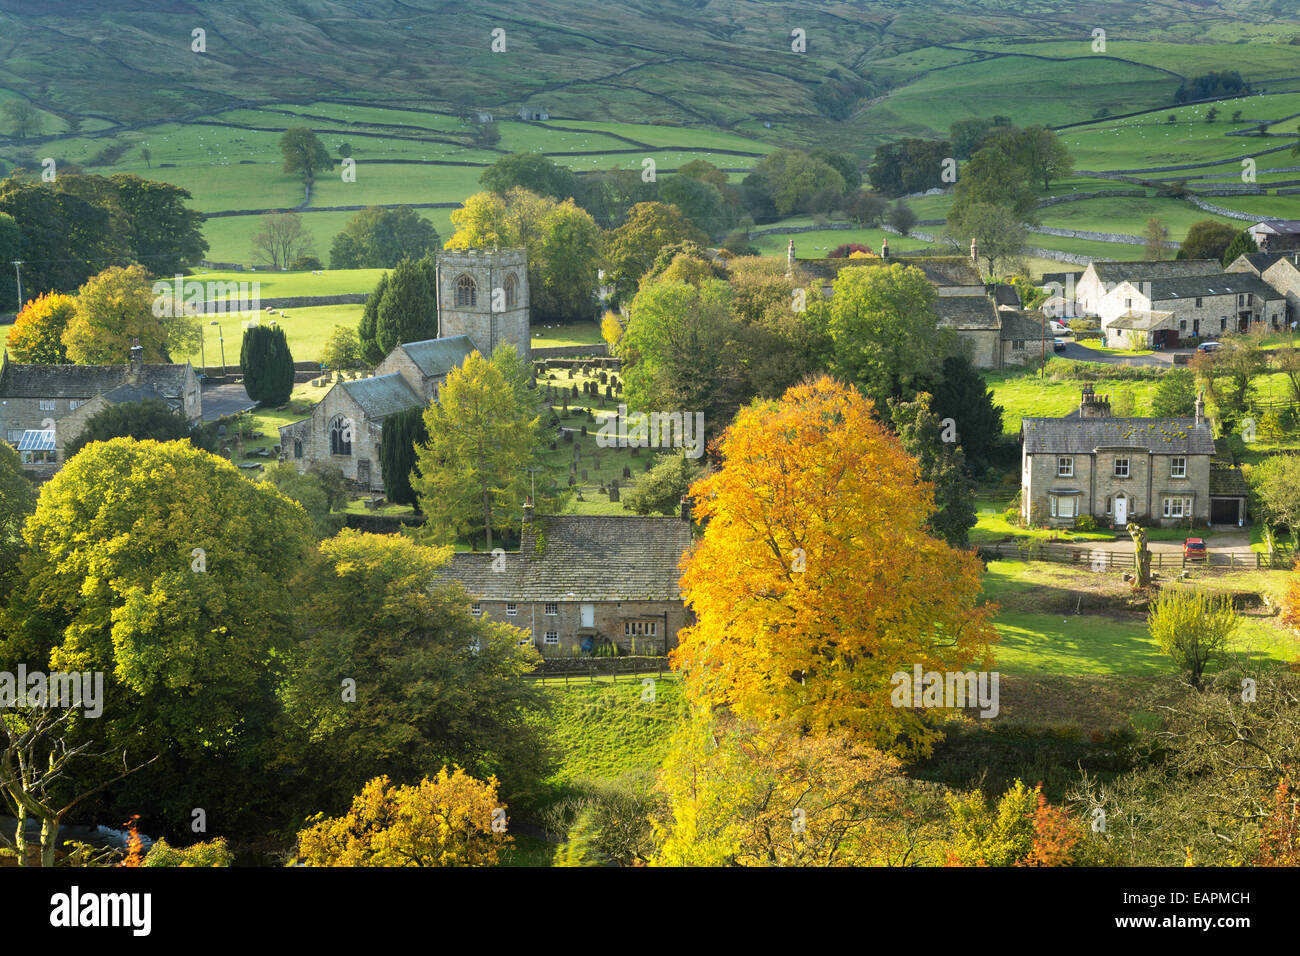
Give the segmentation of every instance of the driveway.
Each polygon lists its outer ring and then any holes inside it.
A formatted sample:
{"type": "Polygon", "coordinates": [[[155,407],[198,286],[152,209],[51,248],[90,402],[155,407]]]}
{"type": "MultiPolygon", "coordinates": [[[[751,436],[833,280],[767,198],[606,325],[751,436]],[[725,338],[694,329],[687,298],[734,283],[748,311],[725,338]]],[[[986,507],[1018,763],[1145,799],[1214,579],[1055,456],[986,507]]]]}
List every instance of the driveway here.
{"type": "Polygon", "coordinates": [[[202,389],[202,420],[206,422],[215,421],[223,417],[236,414],[254,408],[257,403],[250,399],[242,383],[216,385],[204,385],[202,389]]]}
{"type": "Polygon", "coordinates": [[[1071,340],[1067,339],[1064,351],[1053,353],[1059,357],[1096,363],[1138,366],[1173,367],[1174,356],[1178,354],[1194,355],[1195,349],[1158,350],[1149,355],[1131,356],[1123,356],[1107,353],[1084,347],[1071,340]]]}
{"type": "MultiPolygon", "coordinates": [[[[1233,525],[1212,526],[1213,533],[1207,540],[1207,549],[1214,553],[1251,554],[1250,531],[1233,525]]],[[[1114,541],[1070,541],[1069,546],[1095,551],[1119,551],[1132,554],[1133,546],[1131,538],[1125,536],[1121,539],[1114,541]]],[[[1148,547],[1151,552],[1182,554],[1183,540],[1174,541],[1148,541],[1148,547]]],[[[1187,537],[1198,537],[1198,532],[1194,530],[1187,532],[1187,537]]]]}

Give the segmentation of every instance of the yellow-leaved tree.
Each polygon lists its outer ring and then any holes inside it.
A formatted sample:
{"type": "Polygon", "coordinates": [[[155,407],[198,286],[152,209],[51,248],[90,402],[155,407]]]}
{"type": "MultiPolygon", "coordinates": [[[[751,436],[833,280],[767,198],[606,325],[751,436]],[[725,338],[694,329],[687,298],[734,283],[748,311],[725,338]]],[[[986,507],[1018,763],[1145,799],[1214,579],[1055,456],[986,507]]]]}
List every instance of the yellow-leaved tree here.
{"type": "Polygon", "coordinates": [[[962,671],[974,664],[989,669],[997,634],[991,622],[992,606],[979,604],[981,564],[975,554],[957,550],[928,533],[927,521],[934,508],[933,487],[920,479],[917,464],[872,416],[872,404],[853,388],[824,377],[789,389],[781,400],[757,402],[741,410],[720,442],[721,468],[692,486],[696,518],[708,524],[695,549],[683,559],[682,590],[697,621],[681,632],[672,663],[687,673],[686,691],[697,712],[722,705],[740,718],[760,723],[786,719],[814,734],[844,731],[863,744],[904,755],[929,753],[938,735],[925,713],[891,704],[891,677],[897,672],[962,671]]]}
{"type": "Polygon", "coordinates": [[[497,794],[498,782],[494,776],[484,782],[468,775],[458,767],[450,772],[444,766],[432,780],[425,778],[415,785],[392,787],[387,775],[371,779],[354,799],[348,814],[336,818],[314,817],[298,835],[298,853],[307,866],[412,867],[495,866],[500,851],[512,842],[505,830],[507,816],[497,794]]]}

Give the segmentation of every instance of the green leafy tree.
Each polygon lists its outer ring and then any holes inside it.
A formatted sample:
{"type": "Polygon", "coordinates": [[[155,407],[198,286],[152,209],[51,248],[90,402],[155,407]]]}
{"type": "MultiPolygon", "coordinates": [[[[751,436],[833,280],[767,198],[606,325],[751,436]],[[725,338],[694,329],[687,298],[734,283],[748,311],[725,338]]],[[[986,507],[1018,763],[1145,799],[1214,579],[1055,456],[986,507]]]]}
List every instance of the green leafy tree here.
{"type": "Polygon", "coordinates": [[[1197,395],[1195,376],[1193,372],[1187,369],[1173,369],[1163,374],[1160,378],[1152,399],[1152,414],[1156,417],[1191,417],[1194,413],[1194,405],[1197,395]]]}
{"type": "Polygon", "coordinates": [[[1040,125],[1027,127],[1010,137],[1009,147],[1034,177],[1042,181],[1044,190],[1049,189],[1052,181],[1068,177],[1073,170],[1074,162],[1061,138],[1053,131],[1040,125]]]}
{"type": "Polygon", "coordinates": [[[279,145],[284,161],[282,171],[286,174],[299,174],[305,184],[313,182],[317,171],[327,171],[333,168],[333,162],[328,152],[315,133],[307,127],[291,127],[282,134],[279,145]]]}
{"type": "Polygon", "coordinates": [[[440,240],[433,224],[408,207],[393,209],[370,207],[356,213],[335,237],[330,249],[330,269],[392,269],[404,258],[418,260],[437,251],[440,240]]]}
{"type": "Polygon", "coordinates": [[[1225,267],[1229,265],[1241,255],[1252,255],[1259,252],[1258,244],[1248,231],[1242,230],[1230,241],[1223,254],[1222,262],[1225,267]]]}
{"type": "Polygon", "coordinates": [[[1300,455],[1292,453],[1271,455],[1249,468],[1247,477],[1257,511],[1272,529],[1286,528],[1290,530],[1293,541],[1300,537],[1300,455]]]}
{"type": "Polygon", "coordinates": [[[5,102],[3,110],[15,138],[21,140],[37,134],[43,125],[43,117],[39,110],[26,100],[20,99],[10,99],[5,102]]]}
{"type": "Polygon", "coordinates": [[[418,470],[411,482],[421,510],[428,516],[428,527],[441,541],[481,531],[485,533],[487,550],[493,549],[493,531],[503,529],[519,519],[529,488],[528,467],[540,464],[539,420],[536,403],[525,403],[496,364],[475,352],[447,376],[438,399],[423,414],[429,441],[416,450],[418,470]]]}
{"type": "Polygon", "coordinates": [[[70,458],[91,442],[106,441],[116,438],[132,438],[137,440],[172,441],[188,441],[195,447],[214,453],[218,446],[215,423],[194,426],[184,415],[173,411],[163,400],[147,399],[143,401],[109,405],[90,417],[81,432],[65,449],[66,458],[70,458]]]}
{"type": "Polygon", "coordinates": [[[1210,664],[1226,660],[1228,643],[1239,623],[1229,596],[1210,594],[1202,590],[1165,586],[1151,603],[1148,615],[1148,631],[1161,649],[1183,669],[1193,687],[1201,689],[1204,672],[1210,664]]]}
{"type": "Polygon", "coordinates": [[[112,267],[87,281],[78,292],[75,311],[62,336],[69,360],[79,364],[126,364],[130,358],[130,349],[137,340],[142,349],[145,362],[168,361],[168,323],[176,327],[197,325],[197,320],[188,315],[166,320],[154,314],[155,298],[148,273],[142,266],[134,265],[128,268],[112,267]]]}
{"type": "Polygon", "coordinates": [[[25,548],[22,532],[26,520],[35,511],[37,496],[31,481],[24,475],[20,458],[11,445],[0,441],[0,595],[7,595],[14,582],[18,562],[25,548]]]}
{"type": "Polygon", "coordinates": [[[1190,226],[1177,254],[1177,258],[1194,260],[1207,259],[1222,261],[1229,245],[1238,234],[1238,230],[1230,224],[1208,219],[1197,221],[1190,226]]]}
{"type": "Polygon", "coordinates": [[[850,190],[845,178],[833,165],[804,151],[784,149],[770,153],[756,165],[745,181],[746,189],[756,194],[773,207],[777,215],[784,217],[800,211],[807,211],[809,200],[822,189],[831,189],[842,195],[850,190]]]}
{"type": "Polygon", "coordinates": [[[419,261],[403,260],[387,277],[383,293],[377,304],[375,323],[375,343],[382,359],[399,344],[436,338],[438,333],[436,307],[436,266],[432,256],[426,256],[419,261]]]}
{"type": "Polygon", "coordinates": [[[12,217],[20,230],[21,242],[20,255],[10,257],[22,259],[25,264],[22,271],[24,292],[28,299],[50,291],[71,292],[86,282],[105,260],[124,253],[112,229],[110,211],[104,204],[91,201],[69,190],[79,177],[65,171],[60,174],[57,185],[12,176],[0,182],[0,212],[12,217]]]}
{"type": "Polygon", "coordinates": [[[288,402],[294,386],[294,365],[283,327],[257,324],[245,330],[241,347],[240,363],[245,389],[251,399],[269,407],[277,407],[288,402]]]}
{"type": "Polygon", "coordinates": [[[388,416],[383,422],[383,438],[380,451],[380,463],[386,497],[392,502],[408,505],[417,505],[417,499],[411,483],[413,469],[418,467],[415,448],[429,439],[424,422],[424,409],[413,408],[388,416]]]}
{"type": "Polygon", "coordinates": [[[188,207],[186,202],[193,198],[189,191],[171,184],[146,180],[132,174],[116,174],[109,178],[114,188],[114,209],[119,218],[117,230],[127,248],[130,257],[145,265],[154,275],[171,275],[199,262],[207,253],[209,245],[203,234],[202,213],[188,207]]]}
{"type": "Polygon", "coordinates": [[[122,771],[123,753],[160,756],[160,762],[114,791],[124,805],[179,818],[200,805],[211,814],[238,814],[267,793],[258,782],[275,709],[274,682],[291,642],[291,609],[296,605],[286,584],[304,563],[311,543],[308,519],[300,507],[266,486],[247,481],[232,464],[182,441],[157,442],[118,438],[86,447],[42,486],[37,508],[23,530],[28,549],[20,563],[22,582],[3,613],[0,658],[50,670],[103,672],[105,708],[100,718],[74,722],[70,742],[105,744],[103,765],[122,771]]]}
{"type": "Polygon", "coordinates": [[[978,202],[964,206],[960,216],[949,220],[947,234],[958,246],[967,245],[972,237],[976,240],[980,257],[987,263],[987,274],[991,280],[997,273],[998,264],[1018,258],[1025,252],[1028,235],[1026,227],[1017,217],[1014,211],[1005,205],[978,202]]]}
{"type": "Polygon", "coordinates": [[[451,549],[423,547],[401,535],[370,535],[347,529],[319,545],[319,556],[308,563],[299,589],[301,640],[292,652],[280,693],[289,725],[284,763],[315,784],[315,799],[333,802],[353,792],[376,771],[388,771],[399,779],[416,779],[431,766],[454,762],[481,776],[500,773],[514,792],[536,785],[544,751],[530,713],[543,709],[541,690],[525,678],[540,659],[532,645],[521,645],[519,629],[470,614],[470,595],[442,574],[451,549]],[[350,677],[357,682],[356,700],[347,700],[340,691],[350,677]]]}
{"type": "Polygon", "coordinates": [[[663,202],[676,206],[692,223],[714,239],[720,239],[727,234],[732,224],[720,190],[709,183],[678,175],[667,178],[661,185],[660,195],[663,202]]]}
{"type": "Polygon", "coordinates": [[[17,302],[17,275],[8,275],[12,268],[9,264],[13,261],[21,259],[23,242],[22,232],[13,216],[6,212],[0,211],[0,265],[5,269],[0,269],[0,310],[7,312],[13,309],[21,309],[23,304],[17,302]]]}
{"type": "Polygon", "coordinates": [[[367,365],[377,365],[387,354],[378,341],[378,323],[379,305],[389,286],[389,273],[385,272],[380,277],[375,287],[366,300],[357,333],[360,345],[362,362],[367,365]]]}
{"type": "Polygon", "coordinates": [[[362,366],[362,346],[357,331],[351,327],[335,325],[322,350],[322,362],[332,369],[354,369],[362,366]]]}
{"type": "Polygon", "coordinates": [[[322,539],[330,537],[337,533],[344,526],[344,517],[333,513],[333,506],[344,502],[333,500],[325,479],[321,473],[309,470],[301,473],[290,461],[267,463],[261,474],[261,480],[270,484],[283,495],[301,506],[311,519],[315,538],[322,539]]]}
{"type": "Polygon", "coordinates": [[[949,222],[963,222],[971,207],[980,204],[1007,207],[1018,222],[1032,223],[1035,219],[1037,197],[1033,173],[1008,149],[993,144],[979,150],[963,165],[954,190],[954,199],[948,215],[949,222]]]}
{"type": "Polygon", "coordinates": [[[660,514],[671,516],[678,515],[681,499],[686,495],[699,473],[699,467],[683,454],[662,454],[651,470],[637,477],[622,499],[624,508],[639,515],[660,514]]]}
{"type": "Polygon", "coordinates": [[[629,210],[627,221],[612,232],[607,249],[607,265],[606,278],[614,285],[617,297],[629,299],[634,295],[643,276],[649,272],[660,252],[666,246],[689,240],[703,246],[708,242],[707,236],[682,215],[681,211],[675,207],[656,202],[636,204],[629,210]]]}
{"type": "Polygon", "coordinates": [[[890,206],[887,216],[887,223],[900,234],[904,236],[908,235],[917,221],[917,216],[910,206],[900,198],[890,206]]]}
{"type": "Polygon", "coordinates": [[[538,195],[562,201],[575,195],[577,177],[566,167],[558,165],[538,151],[521,153],[514,153],[501,157],[484,171],[479,180],[482,185],[493,192],[503,195],[513,188],[521,187],[538,195]]]}
{"type": "Polygon", "coordinates": [[[957,442],[955,422],[949,422],[950,429],[931,409],[932,396],[922,391],[912,402],[890,401],[889,408],[893,425],[905,450],[917,460],[922,479],[932,483],[935,509],[929,519],[929,527],[933,533],[955,547],[966,547],[969,531],[976,523],[973,493],[974,487],[966,472],[965,456],[957,442]]]}
{"type": "Polygon", "coordinates": [[[830,371],[841,380],[855,384],[883,412],[890,397],[910,400],[923,385],[937,376],[944,356],[955,351],[949,337],[940,330],[934,307],[935,289],[920,269],[898,263],[887,266],[842,270],[834,281],[831,299],[809,303],[808,310],[829,332],[831,343],[830,371]]]}

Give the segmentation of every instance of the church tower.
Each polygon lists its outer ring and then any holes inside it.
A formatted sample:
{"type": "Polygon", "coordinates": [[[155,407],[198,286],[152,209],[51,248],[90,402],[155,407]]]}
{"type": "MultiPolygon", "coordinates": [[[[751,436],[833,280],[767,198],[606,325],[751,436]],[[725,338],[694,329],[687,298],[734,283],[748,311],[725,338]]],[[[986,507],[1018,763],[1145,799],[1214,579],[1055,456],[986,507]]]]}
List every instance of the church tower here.
{"type": "Polygon", "coordinates": [[[526,253],[522,249],[498,251],[473,249],[462,251],[443,251],[437,254],[437,275],[439,338],[467,335],[476,349],[487,358],[499,344],[512,344],[526,362],[530,356],[529,299],[526,253]]]}

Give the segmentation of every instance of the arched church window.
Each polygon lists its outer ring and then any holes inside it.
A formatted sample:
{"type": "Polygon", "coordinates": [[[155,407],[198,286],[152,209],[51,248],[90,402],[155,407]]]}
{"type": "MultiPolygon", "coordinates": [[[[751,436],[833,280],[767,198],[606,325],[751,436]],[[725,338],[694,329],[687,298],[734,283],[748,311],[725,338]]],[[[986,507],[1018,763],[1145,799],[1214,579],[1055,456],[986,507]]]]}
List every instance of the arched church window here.
{"type": "Polygon", "coordinates": [[[456,281],[456,290],[455,299],[457,307],[473,307],[477,305],[477,286],[475,281],[470,275],[461,275],[456,281]]]}
{"type": "Polygon", "coordinates": [[[350,456],[353,434],[353,424],[351,420],[343,416],[336,416],[330,423],[329,429],[330,435],[330,452],[334,455],[350,456]]]}
{"type": "Polygon", "coordinates": [[[517,306],[518,294],[518,279],[512,272],[506,278],[504,283],[505,305],[506,309],[512,309],[517,306]]]}

